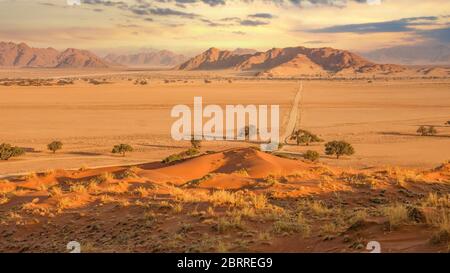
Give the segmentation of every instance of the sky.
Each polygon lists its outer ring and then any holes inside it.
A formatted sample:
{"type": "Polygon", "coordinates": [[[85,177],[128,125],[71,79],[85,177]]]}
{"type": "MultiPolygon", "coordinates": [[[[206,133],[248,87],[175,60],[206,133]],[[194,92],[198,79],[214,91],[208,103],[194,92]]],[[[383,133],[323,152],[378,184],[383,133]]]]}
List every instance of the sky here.
{"type": "Polygon", "coordinates": [[[62,49],[70,47],[88,49],[98,53],[120,53],[133,52],[145,49],[165,49],[185,54],[194,54],[212,47],[224,49],[247,48],[265,50],[275,47],[304,46],[309,47],[331,47],[362,52],[385,47],[426,43],[438,43],[450,45],[450,0],[444,0],[189,0],[0,0],[0,41],[24,42],[34,47],[51,47],[62,49]]]}

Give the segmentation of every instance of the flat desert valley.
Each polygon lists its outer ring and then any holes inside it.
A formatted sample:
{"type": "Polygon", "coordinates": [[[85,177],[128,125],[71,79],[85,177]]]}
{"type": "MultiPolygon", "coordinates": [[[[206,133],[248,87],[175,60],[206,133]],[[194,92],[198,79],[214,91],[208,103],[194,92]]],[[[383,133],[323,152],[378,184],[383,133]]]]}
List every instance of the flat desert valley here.
{"type": "Polygon", "coordinates": [[[450,250],[450,223],[448,213],[450,198],[450,128],[450,81],[446,79],[373,79],[309,80],[248,77],[218,72],[65,70],[23,69],[0,71],[0,78],[24,78],[25,84],[12,83],[0,86],[0,142],[22,147],[27,154],[0,162],[0,252],[67,252],[66,246],[69,241],[79,241],[83,252],[367,252],[366,245],[373,240],[382,245],[383,252],[446,252],[450,250]],[[175,119],[170,116],[171,108],[179,103],[192,106],[194,96],[202,96],[204,104],[280,105],[281,134],[285,134],[289,124],[316,134],[323,142],[306,145],[285,144],[278,153],[261,152],[258,144],[247,141],[202,141],[198,154],[163,162],[172,155],[180,155],[191,147],[191,141],[174,141],[169,131],[175,119]],[[324,154],[324,141],[343,140],[354,146],[355,154],[338,158],[324,154]],[[130,144],[135,150],[123,156],[111,154],[112,147],[121,143],[130,144]],[[436,134],[424,137],[416,133],[418,126],[435,126],[436,134]],[[319,152],[319,162],[311,162],[302,158],[307,149],[319,152]],[[62,141],[64,147],[55,153],[47,151],[47,144],[54,140],[62,141]],[[26,86],[38,79],[53,78],[46,84],[26,86]],[[298,106],[294,101],[300,95],[298,106]]]}
{"type": "MultiPolygon", "coordinates": [[[[170,117],[171,108],[178,104],[192,105],[194,96],[202,96],[204,104],[232,105],[243,104],[267,105],[280,104],[280,117],[283,131],[295,96],[300,84],[300,80],[236,79],[230,81],[219,75],[192,73],[187,77],[179,73],[150,72],[137,74],[109,75],[105,72],[90,72],[98,78],[108,80],[109,84],[93,85],[81,80],[77,81],[72,85],[58,86],[0,86],[0,121],[3,128],[0,141],[24,147],[31,151],[24,156],[0,163],[0,175],[37,171],[59,168],[78,168],[82,166],[99,166],[128,164],[158,160],[187,148],[191,144],[172,140],[170,133],[171,124],[177,119],[170,117]],[[122,142],[131,144],[136,150],[125,158],[110,154],[111,147],[122,142]],[[46,145],[56,138],[64,143],[64,150],[55,155],[46,150],[46,145]],[[136,78],[148,80],[148,85],[133,85],[136,78]],[[212,79],[210,83],[204,83],[204,77],[212,79]]],[[[386,166],[430,168],[450,158],[450,126],[444,125],[450,116],[450,80],[379,80],[370,83],[366,80],[320,81],[303,81],[302,99],[297,124],[327,140],[345,140],[355,145],[356,155],[339,161],[324,156],[322,161],[332,165],[346,166],[359,169],[386,166]],[[424,137],[417,135],[416,130],[421,125],[434,125],[440,133],[433,137],[424,137]]],[[[248,146],[247,142],[204,142],[206,150],[221,150],[227,148],[248,146]]],[[[308,149],[322,151],[324,146],[314,144],[308,147],[288,146],[284,150],[301,153],[308,149]]],[[[80,72],[65,71],[66,75],[85,75],[80,72]]],[[[58,70],[58,77],[64,77],[64,73],[58,70]]],[[[25,76],[35,75],[31,69],[25,76]]],[[[0,76],[8,76],[3,71],[0,76]]]]}

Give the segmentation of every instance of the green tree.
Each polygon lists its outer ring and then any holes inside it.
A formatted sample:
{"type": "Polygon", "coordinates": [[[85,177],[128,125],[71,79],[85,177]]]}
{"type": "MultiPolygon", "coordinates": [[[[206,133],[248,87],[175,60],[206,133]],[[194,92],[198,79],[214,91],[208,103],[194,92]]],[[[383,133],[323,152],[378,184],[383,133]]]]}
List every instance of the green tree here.
{"type": "Polygon", "coordinates": [[[24,149],[20,148],[16,146],[12,146],[9,144],[4,143],[0,145],[0,160],[7,160],[11,158],[12,157],[16,157],[24,154],[25,153],[24,149]]]}
{"type": "Polygon", "coordinates": [[[59,150],[62,149],[63,145],[64,144],[60,141],[55,141],[51,142],[51,143],[47,145],[47,149],[53,152],[54,153],[59,150]]]}
{"type": "Polygon", "coordinates": [[[316,151],[309,150],[305,152],[303,156],[304,158],[304,159],[314,162],[318,161],[319,157],[320,159],[320,154],[316,151]]]}
{"type": "Polygon", "coordinates": [[[308,147],[310,143],[318,142],[322,142],[323,140],[321,139],[316,135],[308,131],[299,129],[299,130],[293,132],[291,136],[290,137],[291,140],[295,140],[297,144],[297,145],[304,144],[308,147]]]}
{"type": "Polygon", "coordinates": [[[120,145],[115,145],[112,151],[113,154],[122,154],[123,157],[125,157],[125,154],[128,152],[132,152],[134,150],[131,145],[125,144],[118,144],[120,145]]]}
{"type": "Polygon", "coordinates": [[[325,144],[325,153],[328,155],[335,155],[338,160],[341,156],[346,155],[352,155],[355,153],[354,149],[352,145],[344,141],[332,141],[325,144]]]}

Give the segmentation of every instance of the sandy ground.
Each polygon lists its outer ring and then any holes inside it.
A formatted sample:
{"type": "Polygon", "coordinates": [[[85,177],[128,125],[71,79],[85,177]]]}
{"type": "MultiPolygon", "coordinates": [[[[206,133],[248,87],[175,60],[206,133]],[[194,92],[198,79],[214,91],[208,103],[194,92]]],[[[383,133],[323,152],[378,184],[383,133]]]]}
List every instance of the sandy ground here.
{"type": "Polygon", "coordinates": [[[250,148],[240,148],[202,155],[168,164],[158,162],[130,167],[116,167],[70,171],[56,171],[0,181],[0,252],[68,252],[66,245],[71,241],[79,241],[82,252],[279,252],[368,252],[366,247],[371,240],[378,242],[382,252],[450,252],[450,183],[450,164],[442,165],[437,169],[422,171],[398,168],[357,171],[297,160],[282,158],[250,148]]]}
{"type": "MultiPolygon", "coordinates": [[[[226,79],[206,73],[147,72],[59,71],[55,74],[47,70],[29,70],[21,71],[0,71],[0,78],[15,77],[71,76],[102,75],[112,84],[93,85],[77,79],[74,85],[29,87],[9,86],[0,86],[0,141],[27,148],[30,152],[22,157],[0,162],[0,175],[52,169],[139,163],[159,160],[171,154],[179,152],[189,147],[190,143],[173,141],[170,136],[170,127],[175,119],[170,117],[170,109],[177,104],[192,105],[194,96],[202,96],[205,104],[279,104],[281,108],[281,122],[285,126],[299,85],[299,81],[234,79],[231,83],[226,79]],[[135,151],[124,158],[112,155],[110,151],[117,143],[128,143],[135,147],[135,151]],[[61,140],[64,144],[63,150],[54,155],[46,151],[46,144],[55,139],[61,140]],[[147,78],[149,85],[133,85],[133,79],[147,78]],[[212,83],[204,84],[204,77],[210,78],[212,83]],[[164,79],[174,79],[169,83],[165,83],[164,79]]],[[[304,81],[302,94],[301,127],[318,134],[326,141],[343,139],[355,146],[356,155],[336,161],[323,155],[322,160],[328,164],[361,168],[392,165],[425,168],[436,166],[450,158],[450,126],[443,125],[450,117],[450,81],[440,80],[427,80],[393,81],[377,80],[372,83],[364,81],[304,81]],[[419,125],[436,125],[438,137],[420,137],[414,133],[419,125]]],[[[242,142],[203,142],[204,149],[218,151],[226,148],[248,146],[242,142]]],[[[308,147],[286,146],[284,150],[301,153],[309,148],[323,153],[323,143],[308,147]]]]}

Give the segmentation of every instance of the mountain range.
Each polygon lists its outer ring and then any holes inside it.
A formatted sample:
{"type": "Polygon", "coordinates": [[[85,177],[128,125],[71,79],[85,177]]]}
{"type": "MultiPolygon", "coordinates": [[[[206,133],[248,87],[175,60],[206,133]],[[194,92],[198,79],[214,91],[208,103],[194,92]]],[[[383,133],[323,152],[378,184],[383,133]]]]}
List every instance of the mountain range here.
{"type": "MultiPolygon", "coordinates": [[[[183,55],[177,54],[167,50],[117,55],[110,54],[103,58],[97,56],[90,51],[72,48],[61,51],[51,48],[33,48],[24,43],[0,42],[0,67],[83,68],[108,68],[126,66],[171,67],[175,70],[220,70],[247,71],[258,76],[278,77],[293,76],[320,77],[332,75],[350,77],[357,75],[368,76],[431,76],[446,77],[450,76],[450,67],[428,66],[410,66],[391,64],[379,64],[346,50],[335,49],[330,47],[318,48],[295,47],[279,48],[273,48],[264,52],[258,52],[252,49],[221,50],[213,47],[198,55],[189,59],[183,55]]],[[[393,60],[397,63],[404,63],[413,57],[418,58],[415,50],[426,51],[411,47],[409,51],[398,48],[391,48],[372,53],[371,59],[388,60],[393,60]]],[[[440,46],[436,49],[428,51],[435,54],[430,60],[430,54],[421,55],[425,62],[446,63],[450,58],[449,46],[440,46]]]]}
{"type": "Polygon", "coordinates": [[[309,48],[298,46],[300,47],[274,48],[267,51],[240,55],[233,54],[233,51],[222,50],[215,48],[211,48],[180,65],[173,68],[176,70],[219,70],[252,71],[259,76],[320,76],[335,75],[339,76],[370,75],[390,75],[406,76],[419,74],[429,76],[448,76],[448,69],[431,67],[425,68],[413,68],[400,65],[388,64],[377,64],[349,51],[330,48],[309,48]]]}
{"type": "Polygon", "coordinates": [[[108,54],[104,59],[109,62],[132,67],[171,67],[179,64],[184,62],[188,59],[185,55],[177,54],[167,50],[162,50],[160,51],[144,52],[132,54],[123,54],[119,55],[115,54],[108,54]]]}
{"type": "Polygon", "coordinates": [[[54,68],[107,68],[111,66],[108,62],[88,51],[71,48],[69,48],[63,51],[59,51],[53,48],[33,48],[24,43],[0,42],[0,67],[31,67],[54,68]]]}

